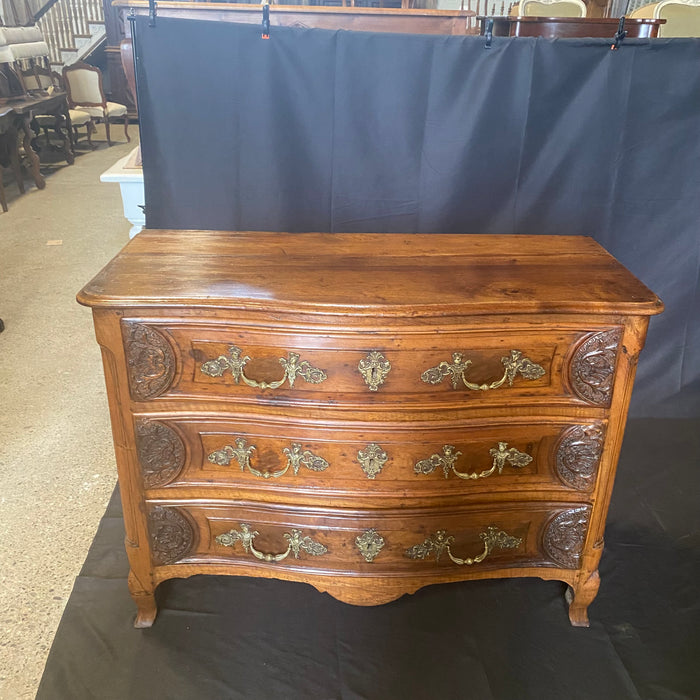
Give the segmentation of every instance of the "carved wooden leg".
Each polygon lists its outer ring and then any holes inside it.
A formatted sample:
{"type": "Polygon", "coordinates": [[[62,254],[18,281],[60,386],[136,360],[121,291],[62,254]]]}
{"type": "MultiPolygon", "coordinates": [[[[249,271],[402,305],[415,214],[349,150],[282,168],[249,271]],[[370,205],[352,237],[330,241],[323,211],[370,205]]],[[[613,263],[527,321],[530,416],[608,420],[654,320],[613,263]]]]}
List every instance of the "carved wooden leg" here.
{"type": "Polygon", "coordinates": [[[40,162],[38,157],[32,147],[31,142],[35,137],[30,125],[30,116],[28,115],[23,117],[22,130],[24,135],[23,140],[23,145],[26,158],[28,159],[32,176],[38,189],[45,189],[46,183],[40,172],[40,162]]]}
{"type": "Polygon", "coordinates": [[[573,587],[568,588],[565,595],[566,599],[569,604],[569,615],[570,621],[573,626],[584,627],[590,627],[587,609],[590,604],[596,597],[600,583],[600,579],[597,569],[585,579],[583,579],[573,587]]]}
{"type": "Polygon", "coordinates": [[[566,599],[569,604],[569,616],[572,626],[586,627],[590,625],[587,611],[588,607],[597,595],[600,584],[598,568],[603,549],[603,541],[601,540],[592,547],[588,552],[584,552],[581,558],[582,568],[572,586],[566,590],[566,599]]]}
{"type": "Polygon", "coordinates": [[[8,132],[8,136],[10,145],[10,164],[15,176],[18,187],[21,194],[25,193],[22,168],[20,160],[18,145],[19,133],[13,128],[8,132]]]}
{"type": "Polygon", "coordinates": [[[129,122],[128,115],[125,114],[124,119],[124,131],[127,142],[131,141],[130,137],[128,134],[128,128],[129,122]]]}
{"type": "Polygon", "coordinates": [[[130,593],[137,607],[137,613],[134,625],[135,628],[147,628],[152,626],[157,614],[157,607],[154,589],[150,590],[140,582],[133,572],[129,572],[128,583],[130,593]]]}
{"type": "Polygon", "coordinates": [[[111,140],[110,131],[110,124],[109,119],[110,118],[106,117],[104,118],[106,134],[107,141],[109,146],[113,145],[111,140]]]}

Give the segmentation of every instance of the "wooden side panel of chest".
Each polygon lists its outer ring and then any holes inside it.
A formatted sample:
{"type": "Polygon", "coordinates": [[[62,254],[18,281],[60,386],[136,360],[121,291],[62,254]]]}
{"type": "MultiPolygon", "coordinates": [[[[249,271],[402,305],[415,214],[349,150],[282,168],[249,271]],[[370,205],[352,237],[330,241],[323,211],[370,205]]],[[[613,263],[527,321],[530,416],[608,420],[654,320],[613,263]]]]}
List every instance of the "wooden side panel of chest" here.
{"type": "MultiPolygon", "coordinates": [[[[641,285],[637,288],[611,258],[604,258],[612,296],[626,290],[630,298],[607,300],[598,310],[579,301],[587,294],[585,282],[542,283],[543,301],[507,302],[518,295],[494,282],[490,284],[479,261],[479,280],[496,295],[464,309],[451,294],[432,289],[432,307],[414,303],[410,296],[396,306],[379,307],[398,293],[393,285],[415,282],[421,268],[405,270],[406,260],[396,262],[398,272],[368,307],[328,310],[328,297],[292,305],[277,299],[247,307],[233,291],[211,307],[203,303],[205,288],[187,302],[166,296],[155,303],[146,288],[102,305],[92,301],[97,338],[102,347],[127,535],[131,592],[138,606],[136,626],[150,626],[156,615],[154,588],[164,579],[206,573],[262,576],[307,582],[346,602],[368,605],[383,603],[432,583],[505,576],[534,576],[568,583],[571,624],[588,625],[587,607],[596,595],[606,516],[639,352],[643,347],[649,314],[659,311],[659,301],[641,285]],[[547,296],[572,295],[548,309],[547,296]]],[[[359,266],[351,281],[373,273],[333,252],[320,256],[328,268],[359,266]]],[[[513,287],[532,285],[527,259],[509,271],[513,287]]],[[[269,266],[267,254],[257,253],[227,274],[269,266]]],[[[425,236],[403,238],[408,246],[427,246],[425,236]]],[[[492,260],[479,246],[488,237],[477,237],[477,260],[492,260]]],[[[100,273],[101,294],[114,282],[100,273]]],[[[133,264],[136,278],[148,259],[133,264]]],[[[333,238],[333,251],[350,239],[333,238]]],[[[473,269],[465,262],[461,273],[468,278],[473,269]]],[[[554,255],[550,262],[555,271],[561,261],[554,255]]],[[[544,266],[538,256],[533,276],[544,266]]]]}

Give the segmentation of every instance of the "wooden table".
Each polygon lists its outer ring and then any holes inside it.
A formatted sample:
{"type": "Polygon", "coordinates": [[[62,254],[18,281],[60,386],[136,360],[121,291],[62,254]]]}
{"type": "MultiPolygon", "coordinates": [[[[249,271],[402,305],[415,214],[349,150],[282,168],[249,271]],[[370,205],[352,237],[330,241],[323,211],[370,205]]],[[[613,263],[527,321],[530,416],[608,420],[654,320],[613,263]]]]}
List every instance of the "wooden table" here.
{"type": "MultiPolygon", "coordinates": [[[[31,144],[36,135],[30,126],[34,117],[40,115],[52,115],[56,117],[55,131],[63,140],[63,153],[68,164],[72,164],[74,160],[71,135],[72,131],[66,92],[57,91],[50,95],[28,94],[18,99],[10,99],[0,105],[0,136],[5,142],[5,149],[8,153],[14,168],[16,146],[14,149],[9,141],[20,133],[23,134],[23,146],[28,160],[31,174],[38,189],[43,189],[46,183],[40,171],[40,161],[31,144]]],[[[20,192],[25,192],[19,176],[18,181],[20,192]]]]}
{"type": "MultiPolygon", "coordinates": [[[[619,22],[618,18],[570,18],[548,17],[491,17],[479,16],[481,36],[485,33],[486,20],[493,19],[493,36],[518,37],[567,38],[581,38],[588,37],[613,39],[618,27],[619,22]]],[[[626,18],[624,27],[627,32],[627,38],[657,38],[660,26],[666,22],[660,19],[634,19],[626,18]]]]}

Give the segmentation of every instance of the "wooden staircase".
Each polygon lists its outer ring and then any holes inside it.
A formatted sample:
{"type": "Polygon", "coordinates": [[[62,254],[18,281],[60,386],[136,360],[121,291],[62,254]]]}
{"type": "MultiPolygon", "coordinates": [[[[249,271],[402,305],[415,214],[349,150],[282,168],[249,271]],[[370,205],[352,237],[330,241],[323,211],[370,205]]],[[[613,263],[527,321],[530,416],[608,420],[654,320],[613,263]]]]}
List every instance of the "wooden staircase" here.
{"type": "Polygon", "coordinates": [[[102,0],[54,0],[43,7],[35,17],[49,48],[49,56],[52,69],[60,72],[63,66],[84,59],[106,40],[105,21],[102,0]]]}

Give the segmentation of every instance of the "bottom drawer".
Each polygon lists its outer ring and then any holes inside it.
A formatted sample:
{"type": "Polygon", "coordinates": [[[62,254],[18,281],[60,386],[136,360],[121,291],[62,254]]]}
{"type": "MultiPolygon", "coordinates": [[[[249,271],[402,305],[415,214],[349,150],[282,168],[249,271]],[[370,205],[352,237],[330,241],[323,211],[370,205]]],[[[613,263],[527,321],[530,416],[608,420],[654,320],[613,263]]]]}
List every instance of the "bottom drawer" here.
{"type": "Polygon", "coordinates": [[[273,567],[277,570],[344,575],[435,577],[445,580],[465,578],[466,570],[548,566],[577,569],[588,526],[590,507],[586,505],[515,503],[439,511],[433,509],[367,510],[291,508],[235,502],[175,501],[151,501],[147,505],[152,560],[156,567],[178,564],[241,566],[252,576],[256,569],[273,567]]]}

